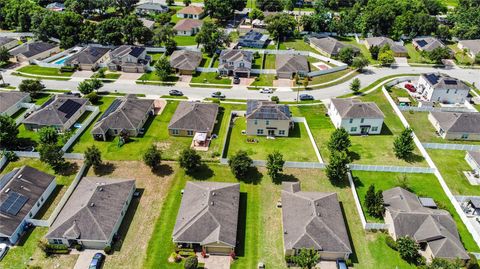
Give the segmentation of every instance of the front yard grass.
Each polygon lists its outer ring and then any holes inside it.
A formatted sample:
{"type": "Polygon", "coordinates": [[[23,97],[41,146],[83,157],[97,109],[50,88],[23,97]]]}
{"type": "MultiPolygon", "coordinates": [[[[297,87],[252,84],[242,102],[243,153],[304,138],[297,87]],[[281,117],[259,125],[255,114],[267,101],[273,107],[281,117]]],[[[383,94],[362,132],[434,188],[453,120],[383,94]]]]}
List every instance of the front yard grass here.
{"type": "Polygon", "coordinates": [[[448,45],[448,46],[454,53],[454,58],[457,64],[461,65],[465,65],[468,66],[473,64],[474,62],[474,60],[470,57],[468,53],[463,51],[458,48],[456,43],[448,45]]]}
{"type": "Polygon", "coordinates": [[[222,84],[229,85],[233,82],[232,81],[229,77],[219,77],[217,73],[215,72],[196,72],[192,77],[191,81],[189,82],[194,83],[199,83],[218,84],[222,84]]]}
{"type": "Polygon", "coordinates": [[[408,59],[408,63],[418,63],[429,64],[433,64],[433,62],[426,58],[422,56],[420,51],[416,50],[412,44],[413,43],[406,43],[405,46],[407,50],[409,56],[408,59]]]}
{"type": "Polygon", "coordinates": [[[275,75],[273,74],[260,74],[256,76],[254,81],[249,85],[251,86],[273,86],[273,82],[275,79],[275,75]]]}
{"type": "Polygon", "coordinates": [[[172,82],[177,82],[179,79],[180,78],[176,76],[172,74],[173,75],[169,75],[167,79],[163,80],[157,75],[155,71],[150,71],[152,72],[145,73],[137,80],[142,81],[153,81],[172,82]]]}
{"type": "Polygon", "coordinates": [[[74,73],[72,72],[62,72],[57,68],[43,67],[36,65],[29,65],[18,69],[16,71],[24,73],[36,75],[51,76],[70,77],[74,73]]]}

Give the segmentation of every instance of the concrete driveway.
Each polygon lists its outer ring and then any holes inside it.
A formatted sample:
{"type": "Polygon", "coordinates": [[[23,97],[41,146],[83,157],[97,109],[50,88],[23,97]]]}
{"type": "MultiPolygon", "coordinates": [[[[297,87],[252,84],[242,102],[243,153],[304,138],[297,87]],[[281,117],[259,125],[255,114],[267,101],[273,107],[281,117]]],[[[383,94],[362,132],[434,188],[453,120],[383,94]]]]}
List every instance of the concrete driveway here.
{"type": "Polygon", "coordinates": [[[336,262],[332,261],[321,261],[316,265],[321,269],[337,269],[336,262]]]}
{"type": "Polygon", "coordinates": [[[76,263],[74,267],[74,269],[88,269],[91,261],[94,255],[99,252],[102,253],[104,252],[100,250],[86,250],[80,251],[72,250],[72,254],[79,254],[79,256],[76,263]]]}
{"type": "Polygon", "coordinates": [[[198,261],[205,264],[204,268],[207,269],[229,269],[230,267],[230,260],[231,260],[230,256],[223,256],[211,255],[206,258],[201,257],[201,253],[197,253],[198,261]]]}

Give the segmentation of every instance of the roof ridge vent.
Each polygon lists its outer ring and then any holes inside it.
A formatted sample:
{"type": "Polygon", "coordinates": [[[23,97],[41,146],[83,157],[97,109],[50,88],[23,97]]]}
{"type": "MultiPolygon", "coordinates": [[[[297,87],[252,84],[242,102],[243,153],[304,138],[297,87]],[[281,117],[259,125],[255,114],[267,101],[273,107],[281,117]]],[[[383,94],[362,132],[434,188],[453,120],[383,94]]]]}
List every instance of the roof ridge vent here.
{"type": "Polygon", "coordinates": [[[90,202],[90,207],[94,207],[95,205],[96,204],[92,202],[91,204],[90,202]]]}
{"type": "Polygon", "coordinates": [[[210,205],[213,206],[214,205],[214,201],[211,201],[210,205]]]}

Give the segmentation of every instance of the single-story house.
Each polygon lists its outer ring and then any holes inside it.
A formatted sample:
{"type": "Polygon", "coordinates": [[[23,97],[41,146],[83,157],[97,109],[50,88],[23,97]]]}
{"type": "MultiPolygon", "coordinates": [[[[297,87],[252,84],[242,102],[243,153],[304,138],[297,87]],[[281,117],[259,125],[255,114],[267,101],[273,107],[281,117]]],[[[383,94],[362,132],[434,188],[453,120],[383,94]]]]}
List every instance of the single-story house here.
{"type": "Polygon", "coordinates": [[[480,151],[467,151],[465,158],[465,159],[472,169],[476,175],[480,175],[480,151]]]}
{"type": "Polygon", "coordinates": [[[263,48],[267,46],[269,41],[269,35],[265,34],[252,30],[251,30],[239,38],[238,42],[238,46],[244,47],[259,48],[263,48]]]}
{"type": "Polygon", "coordinates": [[[475,39],[477,40],[462,40],[458,42],[457,47],[461,50],[462,50],[466,49],[469,55],[472,59],[475,59],[476,56],[479,55],[480,51],[480,39],[475,39]]]}
{"type": "Polygon", "coordinates": [[[237,228],[239,208],[240,192],[240,183],[202,182],[194,182],[188,181],[184,189],[180,208],[176,220],[172,237],[174,242],[182,247],[193,248],[201,247],[205,252],[210,254],[227,255],[234,253],[237,242],[237,228]]]}
{"type": "Polygon", "coordinates": [[[28,93],[16,91],[0,91],[0,115],[6,115],[11,116],[21,109],[22,108],[21,104],[30,102],[30,96],[28,93]]]}
{"type": "Polygon", "coordinates": [[[420,245],[420,254],[428,260],[435,258],[440,258],[454,260],[459,259],[464,261],[469,260],[469,256],[462,244],[456,225],[454,220],[448,211],[440,209],[434,209],[424,206],[416,195],[400,187],[396,187],[383,192],[383,198],[385,206],[384,220],[388,227],[388,231],[394,240],[406,236],[410,237],[420,245]]]}
{"type": "Polygon", "coordinates": [[[94,125],[91,132],[95,140],[107,140],[109,136],[117,136],[123,132],[127,132],[130,137],[135,137],[142,133],[144,124],[147,122],[148,118],[154,114],[154,100],[148,99],[139,99],[132,95],[129,96],[115,99],[109,107],[94,125]]]}
{"type": "Polygon", "coordinates": [[[38,110],[34,112],[22,122],[27,130],[36,131],[44,127],[54,127],[58,132],[62,133],[71,128],[82,115],[86,111],[87,107],[90,103],[88,99],[67,95],[56,95],[49,100],[38,110]]]}
{"type": "Polygon", "coordinates": [[[469,217],[475,216],[476,217],[480,216],[480,197],[476,196],[472,197],[468,197],[466,201],[462,205],[462,207],[464,211],[467,215],[469,217]]]}
{"type": "Polygon", "coordinates": [[[413,44],[414,48],[420,51],[425,51],[430,52],[437,48],[441,47],[441,48],[445,47],[445,46],[442,41],[434,37],[417,37],[419,38],[414,38],[412,41],[412,46],[413,44]]]}
{"type": "Polygon", "coordinates": [[[232,75],[240,77],[250,77],[250,73],[252,68],[253,55],[253,51],[248,51],[237,49],[227,49],[221,51],[219,58],[219,63],[218,72],[222,75],[228,75],[226,76],[232,75]]]}
{"type": "Polygon", "coordinates": [[[177,11],[176,15],[178,18],[191,19],[197,19],[197,20],[201,19],[205,16],[205,12],[203,7],[191,5],[187,6],[178,11],[177,11]]]}
{"type": "Polygon", "coordinates": [[[142,22],[143,26],[151,30],[153,30],[155,26],[155,21],[144,18],[140,18],[138,19],[142,22]]]}
{"type": "Polygon", "coordinates": [[[345,44],[332,37],[325,37],[319,38],[311,37],[313,38],[309,38],[309,43],[311,47],[317,50],[321,53],[329,57],[333,57],[337,56],[341,49],[348,46],[352,48],[355,52],[355,53],[359,53],[361,51],[357,47],[345,44]]]}
{"type": "Polygon", "coordinates": [[[152,2],[145,2],[138,4],[136,7],[136,13],[140,15],[156,14],[165,13],[169,11],[169,10],[168,6],[160,3],[152,2]]]}
{"type": "Polygon", "coordinates": [[[288,106],[283,104],[277,104],[276,102],[263,100],[247,100],[247,108],[246,115],[247,129],[246,131],[247,135],[277,136],[287,137],[289,136],[289,132],[294,126],[291,113],[288,106]]]}
{"type": "Polygon", "coordinates": [[[417,90],[425,100],[429,101],[445,103],[452,104],[458,103],[462,104],[469,99],[468,94],[469,96],[470,88],[464,82],[456,78],[451,77],[448,75],[440,73],[429,73],[425,74],[422,74],[419,79],[416,86],[417,90]]]}
{"type": "Polygon", "coordinates": [[[309,64],[306,56],[294,54],[276,54],[276,60],[275,64],[276,68],[276,74],[278,78],[287,79],[293,79],[297,75],[303,77],[307,75],[309,71],[309,64]]]}
{"type": "Polygon", "coordinates": [[[52,3],[48,3],[50,4],[46,5],[46,9],[50,10],[51,11],[55,11],[57,12],[64,11],[66,8],[64,4],[65,3],[58,2],[54,2],[52,3]]]}
{"type": "Polygon", "coordinates": [[[74,247],[80,245],[88,249],[103,249],[108,246],[111,246],[112,241],[118,230],[127,211],[135,191],[135,180],[127,179],[118,179],[98,177],[86,177],[81,179],[77,186],[74,190],[56,218],[49,228],[46,238],[50,244],[63,245],[70,247],[74,247]]]}
{"type": "Polygon", "coordinates": [[[126,45],[123,45],[110,52],[108,67],[111,71],[121,71],[131,73],[143,73],[146,71],[150,61],[150,56],[147,55],[146,48],[142,47],[126,45]]]}
{"type": "Polygon", "coordinates": [[[300,182],[282,182],[281,200],[283,232],[284,250],[286,256],[294,256],[303,248],[312,249],[316,250],[320,255],[320,260],[328,260],[335,261],[339,259],[347,260],[352,251],[347,230],[341,208],[336,193],[310,192],[301,191],[300,182]]]}
{"type": "Polygon", "coordinates": [[[194,102],[180,102],[178,105],[176,110],[170,121],[168,128],[170,135],[177,136],[193,136],[197,133],[206,133],[209,137],[212,133],[217,120],[217,116],[219,107],[218,104],[194,102]]]}
{"type": "Polygon", "coordinates": [[[392,50],[395,57],[408,57],[408,52],[406,48],[401,44],[393,41],[392,39],[385,37],[369,37],[371,38],[366,38],[364,42],[366,46],[369,50],[371,47],[376,47],[381,48],[385,46],[385,45],[389,45],[391,50],[392,50]]]}
{"type": "Polygon", "coordinates": [[[110,60],[110,49],[105,47],[93,46],[88,46],[88,47],[73,55],[67,59],[64,63],[68,66],[73,66],[77,67],[81,70],[95,70],[99,68],[100,64],[107,64],[110,60]]]}
{"type": "Polygon", "coordinates": [[[173,28],[179,36],[192,36],[197,34],[200,30],[203,24],[203,21],[195,19],[183,19],[179,21],[178,21],[174,27],[173,28]]]}
{"type": "Polygon", "coordinates": [[[0,177],[0,240],[6,240],[12,245],[16,243],[21,236],[28,228],[29,220],[34,218],[37,213],[55,189],[56,185],[55,176],[43,172],[29,166],[23,166],[1,176],[0,177]]]}
{"type": "Polygon", "coordinates": [[[22,45],[11,50],[10,53],[15,59],[16,62],[22,62],[34,60],[39,60],[47,58],[61,51],[58,45],[52,43],[40,41],[36,41],[34,42],[26,43],[22,45]]]}
{"type": "Polygon", "coordinates": [[[17,46],[18,44],[18,40],[14,38],[6,37],[0,37],[0,48],[7,48],[5,49],[9,50],[17,46]]]}
{"type": "Polygon", "coordinates": [[[344,98],[335,98],[330,101],[328,108],[328,114],[333,123],[336,128],[343,128],[350,134],[358,135],[379,134],[381,133],[385,116],[378,106],[373,102],[364,102],[358,99],[344,98]]]}
{"type": "Polygon", "coordinates": [[[480,113],[476,112],[429,112],[428,118],[436,130],[439,135],[444,139],[453,140],[480,140],[480,113]]]}
{"type": "Polygon", "coordinates": [[[182,50],[175,50],[170,57],[170,63],[171,67],[175,69],[176,72],[182,75],[191,75],[195,73],[197,68],[200,64],[203,58],[202,53],[198,51],[182,50]]]}

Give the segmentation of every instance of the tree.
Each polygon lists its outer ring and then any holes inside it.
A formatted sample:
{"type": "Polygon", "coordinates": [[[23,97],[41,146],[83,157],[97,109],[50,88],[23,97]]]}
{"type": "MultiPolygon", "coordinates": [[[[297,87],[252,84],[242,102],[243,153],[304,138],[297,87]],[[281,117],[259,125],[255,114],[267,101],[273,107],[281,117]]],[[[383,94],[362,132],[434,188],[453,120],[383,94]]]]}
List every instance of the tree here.
{"type": "Polygon", "coordinates": [[[173,6],[175,3],[175,1],[173,0],[166,0],[166,4],[169,6],[173,6]]]}
{"type": "Polygon", "coordinates": [[[357,78],[356,78],[351,82],[350,86],[350,90],[354,92],[356,94],[360,90],[361,84],[360,80],[357,78]]]}
{"type": "Polygon", "coordinates": [[[171,21],[172,15],[171,13],[167,12],[163,13],[161,13],[157,15],[156,14],[155,20],[159,25],[166,26],[171,21]]]}
{"type": "Polygon", "coordinates": [[[349,163],[349,159],[348,155],[344,152],[340,152],[336,151],[331,153],[330,160],[326,167],[326,172],[327,176],[331,182],[335,185],[339,185],[343,183],[347,175],[348,171],[347,164],[349,163]]]}
{"type": "Polygon", "coordinates": [[[271,35],[274,39],[279,40],[283,39],[284,40],[293,33],[297,25],[297,23],[294,17],[286,13],[278,13],[278,14],[267,16],[265,20],[267,30],[271,35]]]}
{"type": "Polygon", "coordinates": [[[240,150],[236,152],[234,156],[233,156],[229,159],[228,163],[232,172],[237,179],[241,179],[244,178],[247,174],[250,168],[253,164],[253,160],[249,157],[246,151],[240,150]]]}
{"type": "Polygon", "coordinates": [[[42,127],[38,132],[39,136],[39,140],[41,144],[57,144],[58,140],[58,133],[56,129],[52,127],[42,127]]]}
{"type": "Polygon", "coordinates": [[[164,44],[166,50],[166,54],[169,55],[170,55],[176,50],[177,46],[177,42],[172,38],[165,41],[164,44]]]}
{"type": "MultiPolygon", "coordinates": [[[[103,83],[100,79],[96,78],[94,78],[90,80],[89,81],[92,86],[94,90],[97,90],[101,88],[102,86],[103,88],[103,83]]],[[[101,70],[103,70],[102,68],[101,70]]]]}
{"type": "Polygon", "coordinates": [[[371,208],[375,205],[376,197],[375,188],[374,184],[371,184],[368,189],[365,195],[365,199],[364,203],[365,207],[367,210],[367,212],[370,212],[370,208],[371,208]]]}
{"type": "MultiPolygon", "coordinates": [[[[227,47],[230,43],[230,37],[223,31],[218,28],[214,23],[209,21],[205,21],[202,27],[197,35],[196,34],[195,40],[197,43],[203,45],[204,51],[210,56],[212,56],[218,48],[223,46],[225,44],[227,47]]],[[[226,2],[228,1],[223,1],[226,2]]]]}
{"type": "Polygon", "coordinates": [[[480,64],[480,53],[478,53],[475,55],[474,62],[476,64],[480,64]]]}
{"type": "Polygon", "coordinates": [[[191,4],[191,0],[183,0],[183,2],[185,6],[189,6],[191,4]]]}
{"type": "Polygon", "coordinates": [[[376,191],[375,193],[375,188],[373,184],[372,183],[369,187],[365,196],[365,206],[369,215],[375,217],[381,217],[384,211],[383,198],[383,194],[381,190],[376,191]]]}
{"type": "Polygon", "coordinates": [[[102,21],[96,25],[95,35],[97,40],[100,44],[107,45],[116,45],[114,46],[122,45],[124,36],[122,32],[123,26],[123,21],[121,18],[117,18],[113,17],[102,21]]]}
{"type": "Polygon", "coordinates": [[[304,89],[308,89],[307,88],[309,84],[309,80],[308,76],[305,76],[302,81],[302,87],[303,85],[304,89]]]}
{"type": "Polygon", "coordinates": [[[348,132],[342,127],[335,130],[334,131],[331,135],[329,141],[327,142],[327,146],[330,152],[330,153],[337,152],[348,152],[348,150],[351,145],[351,143],[348,132]]]}
{"type": "Polygon", "coordinates": [[[162,57],[156,62],[155,67],[155,72],[160,79],[162,81],[166,81],[172,72],[172,68],[171,68],[169,60],[165,57],[162,57]]]}
{"type": "Polygon", "coordinates": [[[161,152],[157,147],[155,144],[152,144],[143,155],[143,159],[144,163],[148,166],[153,170],[157,168],[160,165],[161,161],[161,152]]]}
{"type": "Polygon", "coordinates": [[[451,53],[449,48],[447,47],[439,47],[429,52],[426,52],[424,53],[427,58],[431,61],[437,64],[441,64],[443,59],[447,59],[451,57],[451,53]]]}
{"type": "Polygon", "coordinates": [[[113,0],[114,7],[115,5],[118,11],[124,16],[131,13],[134,10],[135,6],[139,1],[140,0],[113,0]]]}
{"type": "Polygon", "coordinates": [[[353,68],[358,69],[359,72],[363,72],[363,69],[369,65],[369,63],[368,59],[361,55],[353,58],[351,66],[353,68]]]}
{"type": "Polygon", "coordinates": [[[420,256],[419,252],[419,245],[411,238],[407,236],[403,237],[401,237],[396,240],[396,243],[398,251],[401,257],[407,262],[416,264],[417,263],[420,256]]]}
{"type": "Polygon", "coordinates": [[[88,95],[89,94],[95,90],[92,84],[89,80],[86,80],[79,83],[77,89],[79,91],[84,95],[88,95]]]}
{"type": "Polygon", "coordinates": [[[0,147],[3,148],[10,148],[11,146],[16,144],[17,140],[17,136],[19,132],[19,130],[18,130],[14,119],[7,115],[0,115],[0,147]]]}
{"type": "Polygon", "coordinates": [[[282,0],[257,0],[256,3],[256,5],[260,10],[265,11],[283,11],[284,7],[282,0]]]}
{"type": "Polygon", "coordinates": [[[39,92],[45,88],[45,87],[41,82],[40,80],[32,79],[23,79],[19,86],[19,90],[22,92],[26,92],[30,94],[34,98],[37,94],[39,92]]]}
{"type": "Polygon", "coordinates": [[[217,19],[221,21],[226,21],[234,16],[234,10],[243,10],[246,5],[246,0],[231,0],[227,1],[221,0],[205,0],[204,5],[206,13],[211,17],[217,19]]]}
{"type": "Polygon", "coordinates": [[[338,54],[338,59],[343,62],[349,65],[350,65],[353,63],[353,59],[355,55],[355,53],[354,49],[348,46],[341,48],[338,54]]]}
{"type": "Polygon", "coordinates": [[[382,63],[380,64],[384,66],[389,66],[393,63],[395,62],[395,57],[394,59],[393,51],[389,50],[388,51],[380,52],[378,56],[378,60],[382,63]]]}
{"type": "Polygon", "coordinates": [[[11,56],[7,48],[5,47],[0,47],[0,63],[4,63],[8,62],[11,56]]]}
{"type": "Polygon", "coordinates": [[[273,182],[277,180],[280,173],[281,172],[283,172],[283,167],[285,163],[283,156],[279,151],[275,150],[267,156],[267,163],[266,167],[268,172],[268,174],[271,178],[273,182]]]}
{"type": "Polygon", "coordinates": [[[184,168],[187,172],[188,173],[190,173],[196,170],[201,164],[201,156],[194,150],[190,148],[187,148],[182,151],[179,158],[180,167],[184,168]]]}
{"type": "Polygon", "coordinates": [[[478,268],[478,264],[474,264],[477,266],[473,267],[464,267],[464,266],[460,260],[450,260],[438,258],[434,258],[431,262],[427,267],[427,269],[455,269],[466,268],[471,269],[478,268]]]}
{"type": "Polygon", "coordinates": [[[411,156],[412,153],[415,147],[413,138],[412,133],[412,129],[408,128],[405,128],[400,135],[395,138],[394,143],[394,151],[397,158],[402,159],[406,159],[411,156]]]}
{"type": "Polygon", "coordinates": [[[84,153],[84,155],[85,165],[91,167],[89,166],[93,166],[95,170],[96,169],[102,165],[102,162],[101,153],[99,149],[99,148],[94,145],[91,145],[93,146],[87,148],[84,153]]]}
{"type": "Polygon", "coordinates": [[[184,268],[187,269],[197,269],[198,267],[198,258],[195,256],[190,256],[192,257],[188,257],[185,261],[184,268]]]}
{"type": "Polygon", "coordinates": [[[64,153],[60,145],[56,144],[40,144],[39,150],[40,158],[41,161],[48,164],[56,171],[60,170],[65,162],[63,155],[64,153]]]}
{"type": "Polygon", "coordinates": [[[380,48],[377,46],[371,46],[369,49],[372,59],[377,60],[379,55],[380,48]]]}
{"type": "Polygon", "coordinates": [[[260,10],[256,8],[255,8],[249,13],[249,17],[251,20],[260,19],[258,20],[263,20],[265,16],[264,17],[264,13],[260,10]]]}
{"type": "Polygon", "coordinates": [[[315,250],[314,249],[310,249],[302,248],[294,258],[294,262],[300,267],[303,269],[310,269],[314,267],[317,264],[320,257],[319,253],[315,250]]]}

